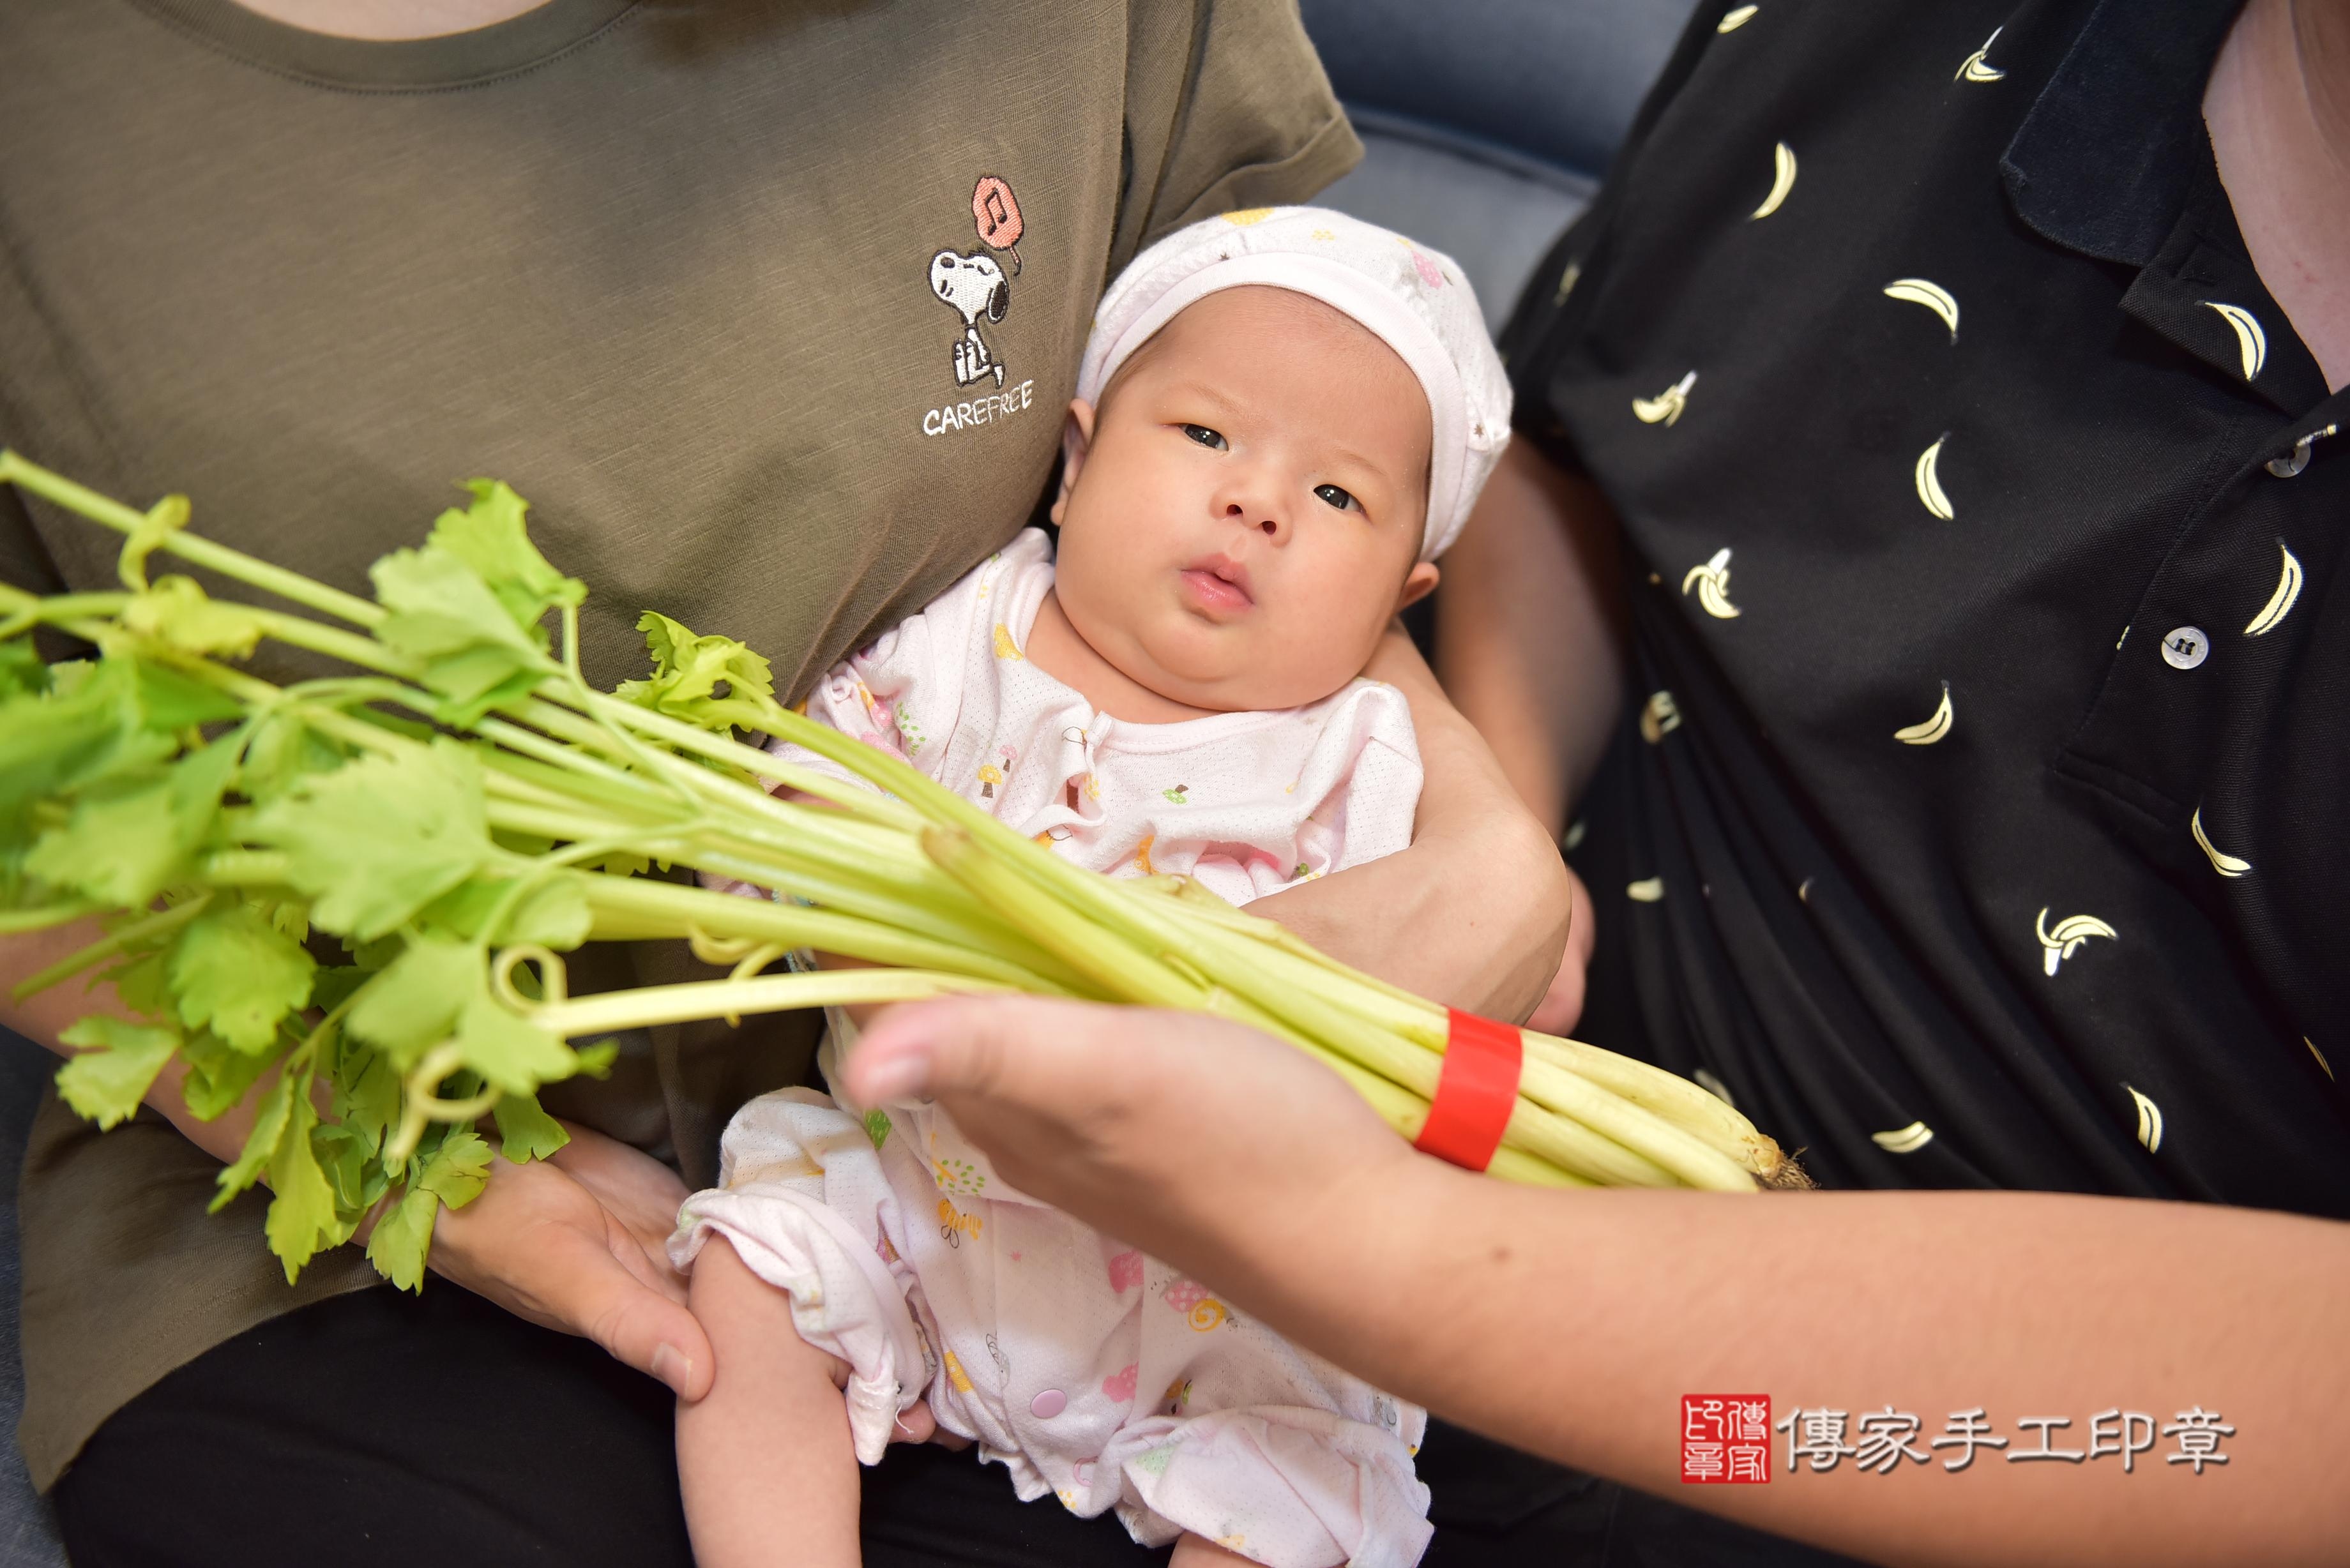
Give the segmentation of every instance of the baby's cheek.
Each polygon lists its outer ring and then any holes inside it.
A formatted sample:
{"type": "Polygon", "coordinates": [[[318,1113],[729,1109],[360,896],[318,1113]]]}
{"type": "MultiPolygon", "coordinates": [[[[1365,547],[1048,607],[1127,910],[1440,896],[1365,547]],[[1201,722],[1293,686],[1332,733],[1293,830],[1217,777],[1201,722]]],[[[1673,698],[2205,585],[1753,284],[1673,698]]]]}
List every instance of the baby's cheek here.
{"type": "Polygon", "coordinates": [[[1359,674],[1375,649],[1388,621],[1378,599],[1360,592],[1327,591],[1329,585],[1321,585],[1268,621],[1263,662],[1282,686],[1278,701],[1265,706],[1301,706],[1332,694],[1359,674]]]}

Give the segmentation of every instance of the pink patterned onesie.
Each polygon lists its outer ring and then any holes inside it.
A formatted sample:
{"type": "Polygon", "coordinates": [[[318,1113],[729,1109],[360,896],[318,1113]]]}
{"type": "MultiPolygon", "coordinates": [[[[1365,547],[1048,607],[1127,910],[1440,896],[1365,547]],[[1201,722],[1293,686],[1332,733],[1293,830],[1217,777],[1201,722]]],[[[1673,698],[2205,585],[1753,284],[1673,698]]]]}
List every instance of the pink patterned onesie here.
{"type": "MultiPolygon", "coordinates": [[[[721,1185],[687,1200],[671,1251],[685,1267],[710,1234],[723,1233],[754,1272],[789,1293],[801,1336],[849,1364],[848,1412],[859,1459],[876,1463],[899,1411],[927,1397],[943,1427],[975,1439],[984,1459],[1005,1464],[1023,1500],[1052,1493],[1080,1516],[1115,1510],[1138,1542],[1159,1545],[1187,1530],[1276,1568],[1411,1568],[1428,1544],[1427,1492],[1411,1468],[1426,1417],[1238,1314],[1201,1285],[1008,1187],[936,1107],[864,1111],[807,1090],[785,1090],[744,1106],[723,1137],[721,1185]]],[[[1361,680],[1311,707],[1151,725],[1113,720],[1026,660],[1021,649],[1053,575],[1046,538],[1033,529],[817,683],[808,715],[887,749],[1079,864],[1115,876],[1184,872],[1236,904],[1407,846],[1421,777],[1406,701],[1392,687],[1361,680]]],[[[823,1059],[827,1081],[851,1026],[836,1013],[823,1059]]],[[[778,745],[794,762],[847,776],[801,750],[778,745]]]]}

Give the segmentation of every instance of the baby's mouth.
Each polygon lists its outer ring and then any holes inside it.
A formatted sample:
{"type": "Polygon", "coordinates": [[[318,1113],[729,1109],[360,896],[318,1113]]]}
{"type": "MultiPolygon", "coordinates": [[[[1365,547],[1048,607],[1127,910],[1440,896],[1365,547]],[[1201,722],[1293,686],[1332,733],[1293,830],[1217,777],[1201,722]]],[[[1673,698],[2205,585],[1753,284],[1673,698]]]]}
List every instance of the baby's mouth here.
{"type": "Polygon", "coordinates": [[[1252,607],[1254,603],[1245,566],[1220,554],[1195,561],[1180,573],[1187,594],[1200,608],[1212,611],[1237,612],[1252,607]]]}

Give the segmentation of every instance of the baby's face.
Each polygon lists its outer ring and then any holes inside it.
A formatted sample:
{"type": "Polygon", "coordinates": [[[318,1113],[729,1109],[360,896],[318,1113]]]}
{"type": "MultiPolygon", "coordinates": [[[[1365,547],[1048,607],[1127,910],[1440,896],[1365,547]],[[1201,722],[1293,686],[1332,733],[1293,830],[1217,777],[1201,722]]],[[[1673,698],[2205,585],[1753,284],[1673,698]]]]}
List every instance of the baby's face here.
{"type": "Polygon", "coordinates": [[[1284,709],[1320,700],[1358,674],[1397,608],[1435,584],[1435,567],[1415,564],[1422,536],[1432,435],[1428,399],[1416,377],[1382,340],[1338,311],[1293,291],[1252,286],[1215,292],[1184,310],[1121,368],[1097,413],[1077,403],[1072,414],[1088,439],[1053,512],[1061,527],[1055,590],[1069,621],[1092,648],[1130,679],[1183,704],[1217,711],[1284,709]]]}

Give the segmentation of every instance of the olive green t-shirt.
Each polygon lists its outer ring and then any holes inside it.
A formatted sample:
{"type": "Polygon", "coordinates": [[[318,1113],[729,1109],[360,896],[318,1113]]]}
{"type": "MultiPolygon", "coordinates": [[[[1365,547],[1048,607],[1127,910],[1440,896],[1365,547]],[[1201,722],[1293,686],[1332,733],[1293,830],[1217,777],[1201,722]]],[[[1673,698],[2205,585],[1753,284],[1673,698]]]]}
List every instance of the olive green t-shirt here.
{"type": "MultiPolygon", "coordinates": [[[[359,593],[371,559],[419,536],[470,475],[504,477],[534,503],[533,533],[554,562],[592,587],[582,636],[589,677],[606,684],[642,668],[633,621],[647,607],[752,643],[794,692],[858,641],[914,610],[1023,525],[1046,483],[1092,307],[1108,276],[1151,237],[1201,214],[1307,198],[1359,154],[1287,0],[556,0],[492,28],[408,44],[355,43],[289,29],[219,0],[8,0],[0,28],[0,442],[129,501],[189,493],[198,531],[359,593]]],[[[22,1186],[26,1456],[46,1489],[106,1416],[169,1371],[249,1324],[373,1278],[350,1251],[319,1261],[291,1291],[264,1248],[255,1198],[207,1219],[213,1165],[151,1114],[99,1137],[51,1101],[36,1127],[22,1186]]],[[[740,1099],[805,1073],[808,1031],[787,1018],[637,1035],[610,1080],[549,1095],[556,1107],[676,1161],[691,1183],[712,1179],[717,1130],[740,1099]]],[[[110,587],[119,539],[0,493],[0,576],[25,586],[110,587]]],[[[675,955],[639,951],[623,968],[660,975],[675,955]]]]}

